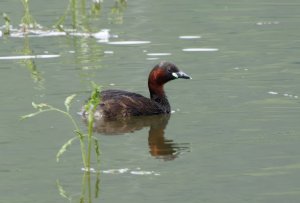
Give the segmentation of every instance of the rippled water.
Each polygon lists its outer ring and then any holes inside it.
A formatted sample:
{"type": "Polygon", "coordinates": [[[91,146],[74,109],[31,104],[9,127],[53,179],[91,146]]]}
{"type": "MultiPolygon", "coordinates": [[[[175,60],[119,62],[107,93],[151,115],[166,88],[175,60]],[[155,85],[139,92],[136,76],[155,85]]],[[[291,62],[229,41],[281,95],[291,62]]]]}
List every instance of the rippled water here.
{"type": "Polygon", "coordinates": [[[127,6],[116,11],[114,2],[104,1],[101,17],[87,17],[87,24],[91,31],[73,30],[70,16],[67,20],[68,33],[53,30],[52,26],[67,7],[68,2],[54,1],[50,4],[31,0],[30,5],[31,13],[43,28],[33,31],[28,38],[18,28],[22,14],[22,4],[17,1],[5,1],[0,3],[1,10],[9,15],[14,29],[11,36],[0,36],[1,117],[0,158],[0,202],[79,202],[83,178],[90,179],[91,202],[184,202],[299,202],[300,143],[299,66],[299,16],[300,4],[297,0],[277,1],[199,1],[191,0],[176,2],[170,0],[160,1],[129,1],[127,6]],[[171,61],[191,76],[193,80],[177,80],[166,85],[166,90],[173,112],[170,117],[142,118],[121,123],[99,124],[97,128],[101,151],[100,176],[93,161],[94,172],[89,178],[83,175],[79,142],[75,142],[61,158],[60,163],[56,163],[55,156],[61,145],[74,136],[71,123],[60,114],[48,113],[20,122],[20,116],[33,112],[31,102],[45,102],[64,109],[64,99],[74,93],[78,94],[70,110],[83,129],[87,128],[77,113],[90,93],[90,80],[101,84],[103,89],[122,89],[148,95],[146,79],[151,68],[161,60],[171,61]]]}

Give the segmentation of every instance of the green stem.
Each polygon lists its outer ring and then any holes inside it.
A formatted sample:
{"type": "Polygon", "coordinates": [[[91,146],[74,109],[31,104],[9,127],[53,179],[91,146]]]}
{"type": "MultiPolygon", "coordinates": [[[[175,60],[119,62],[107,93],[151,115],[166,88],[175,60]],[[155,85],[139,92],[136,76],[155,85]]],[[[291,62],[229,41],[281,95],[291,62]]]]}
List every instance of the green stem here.
{"type": "Polygon", "coordinates": [[[100,171],[97,172],[95,187],[95,197],[96,199],[99,195],[100,189],[100,171]]]}
{"type": "Polygon", "coordinates": [[[71,0],[71,7],[72,17],[73,29],[76,29],[77,25],[77,22],[76,24],[77,20],[77,15],[76,4],[76,0],[71,0]]]}
{"type": "MultiPolygon", "coordinates": [[[[82,160],[85,168],[89,168],[89,163],[91,162],[86,160],[86,151],[84,142],[83,138],[84,140],[83,134],[80,130],[80,129],[77,124],[75,120],[73,118],[68,112],[60,110],[60,109],[55,108],[51,106],[50,107],[52,108],[47,111],[53,110],[61,113],[67,116],[71,121],[75,128],[76,133],[79,137],[81,149],[82,156],[82,160]]],[[[46,111],[48,110],[43,110],[46,111]]]]}
{"type": "Polygon", "coordinates": [[[90,165],[91,155],[92,141],[93,129],[94,115],[94,111],[90,111],[92,112],[89,112],[88,119],[88,156],[87,158],[88,168],[90,171],[90,165]]]}
{"type": "Polygon", "coordinates": [[[81,12],[82,16],[84,16],[85,18],[86,14],[86,0],[81,0],[81,12]]]}
{"type": "Polygon", "coordinates": [[[84,172],[83,176],[82,177],[82,188],[80,200],[80,203],[83,202],[81,203],[85,202],[84,199],[85,199],[86,187],[86,173],[88,172],[84,172]]]}
{"type": "Polygon", "coordinates": [[[92,203],[92,198],[91,183],[91,176],[90,172],[87,173],[87,177],[88,181],[87,179],[88,189],[88,202],[91,203],[92,203]]]}

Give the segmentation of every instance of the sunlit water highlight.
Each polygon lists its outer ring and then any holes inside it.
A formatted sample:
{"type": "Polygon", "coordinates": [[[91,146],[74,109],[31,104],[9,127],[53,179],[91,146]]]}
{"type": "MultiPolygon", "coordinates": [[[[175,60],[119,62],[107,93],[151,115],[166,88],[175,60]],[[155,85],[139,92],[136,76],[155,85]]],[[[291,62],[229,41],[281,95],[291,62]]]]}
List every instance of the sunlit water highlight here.
{"type": "MultiPolygon", "coordinates": [[[[101,173],[106,174],[116,175],[125,174],[137,175],[141,176],[146,175],[151,175],[158,176],[162,174],[152,171],[143,170],[140,168],[131,169],[127,168],[121,168],[119,169],[109,169],[100,171],[101,173]]],[[[93,168],[88,169],[84,168],[81,168],[82,171],[86,172],[97,173],[97,171],[93,168]]]]}
{"type": "Polygon", "coordinates": [[[145,44],[149,44],[152,42],[148,41],[115,41],[113,42],[109,42],[106,44],[115,45],[136,45],[145,44]]]}
{"type": "Polygon", "coordinates": [[[166,56],[173,55],[171,53],[147,53],[148,56],[166,56]]]}
{"type": "Polygon", "coordinates": [[[18,56],[2,56],[1,55],[0,60],[12,60],[27,59],[40,59],[53,58],[57,58],[61,56],[59,55],[20,55],[18,56]]]}
{"type": "Polygon", "coordinates": [[[200,36],[179,36],[180,39],[199,39],[202,37],[200,36]]]}
{"type": "Polygon", "coordinates": [[[182,50],[182,51],[187,52],[212,52],[220,50],[216,48],[185,48],[183,49],[182,50]]]}
{"type": "MultiPolygon", "coordinates": [[[[98,32],[94,33],[82,32],[78,32],[77,30],[71,29],[66,29],[66,31],[51,30],[33,29],[29,29],[25,31],[27,32],[22,31],[22,29],[18,29],[12,28],[9,33],[8,36],[15,38],[34,37],[51,37],[66,36],[85,37],[85,38],[90,37],[103,41],[107,42],[110,38],[118,38],[118,35],[110,34],[110,30],[108,29],[103,29],[98,32]]],[[[3,35],[1,31],[0,36],[4,36],[3,35]]]]}

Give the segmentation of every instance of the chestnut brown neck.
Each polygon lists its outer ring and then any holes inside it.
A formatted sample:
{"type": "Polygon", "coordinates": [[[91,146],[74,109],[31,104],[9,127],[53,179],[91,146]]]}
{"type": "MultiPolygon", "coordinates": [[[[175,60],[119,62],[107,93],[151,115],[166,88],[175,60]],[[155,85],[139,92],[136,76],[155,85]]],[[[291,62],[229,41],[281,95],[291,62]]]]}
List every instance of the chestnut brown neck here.
{"type": "Polygon", "coordinates": [[[151,100],[156,102],[160,104],[166,111],[166,113],[170,113],[170,105],[164,91],[163,84],[157,84],[154,82],[150,80],[148,82],[148,86],[150,94],[150,96],[151,100]]]}

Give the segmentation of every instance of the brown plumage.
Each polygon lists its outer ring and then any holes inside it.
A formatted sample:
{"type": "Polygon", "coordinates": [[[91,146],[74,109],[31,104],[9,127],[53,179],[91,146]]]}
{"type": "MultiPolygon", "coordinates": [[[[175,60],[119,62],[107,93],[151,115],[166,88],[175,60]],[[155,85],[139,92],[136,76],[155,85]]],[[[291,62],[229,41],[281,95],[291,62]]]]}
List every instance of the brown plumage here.
{"type": "Polygon", "coordinates": [[[148,86],[150,94],[150,98],[145,97],[139,94],[122,90],[105,90],[100,93],[101,102],[97,108],[96,113],[100,118],[111,119],[115,119],[127,117],[132,116],[151,115],[160,114],[169,114],[171,110],[170,105],[164,91],[163,87],[166,82],[179,78],[188,79],[192,78],[186,74],[178,69],[174,64],[167,62],[161,62],[153,68],[149,75],[148,82],[148,86]]]}

